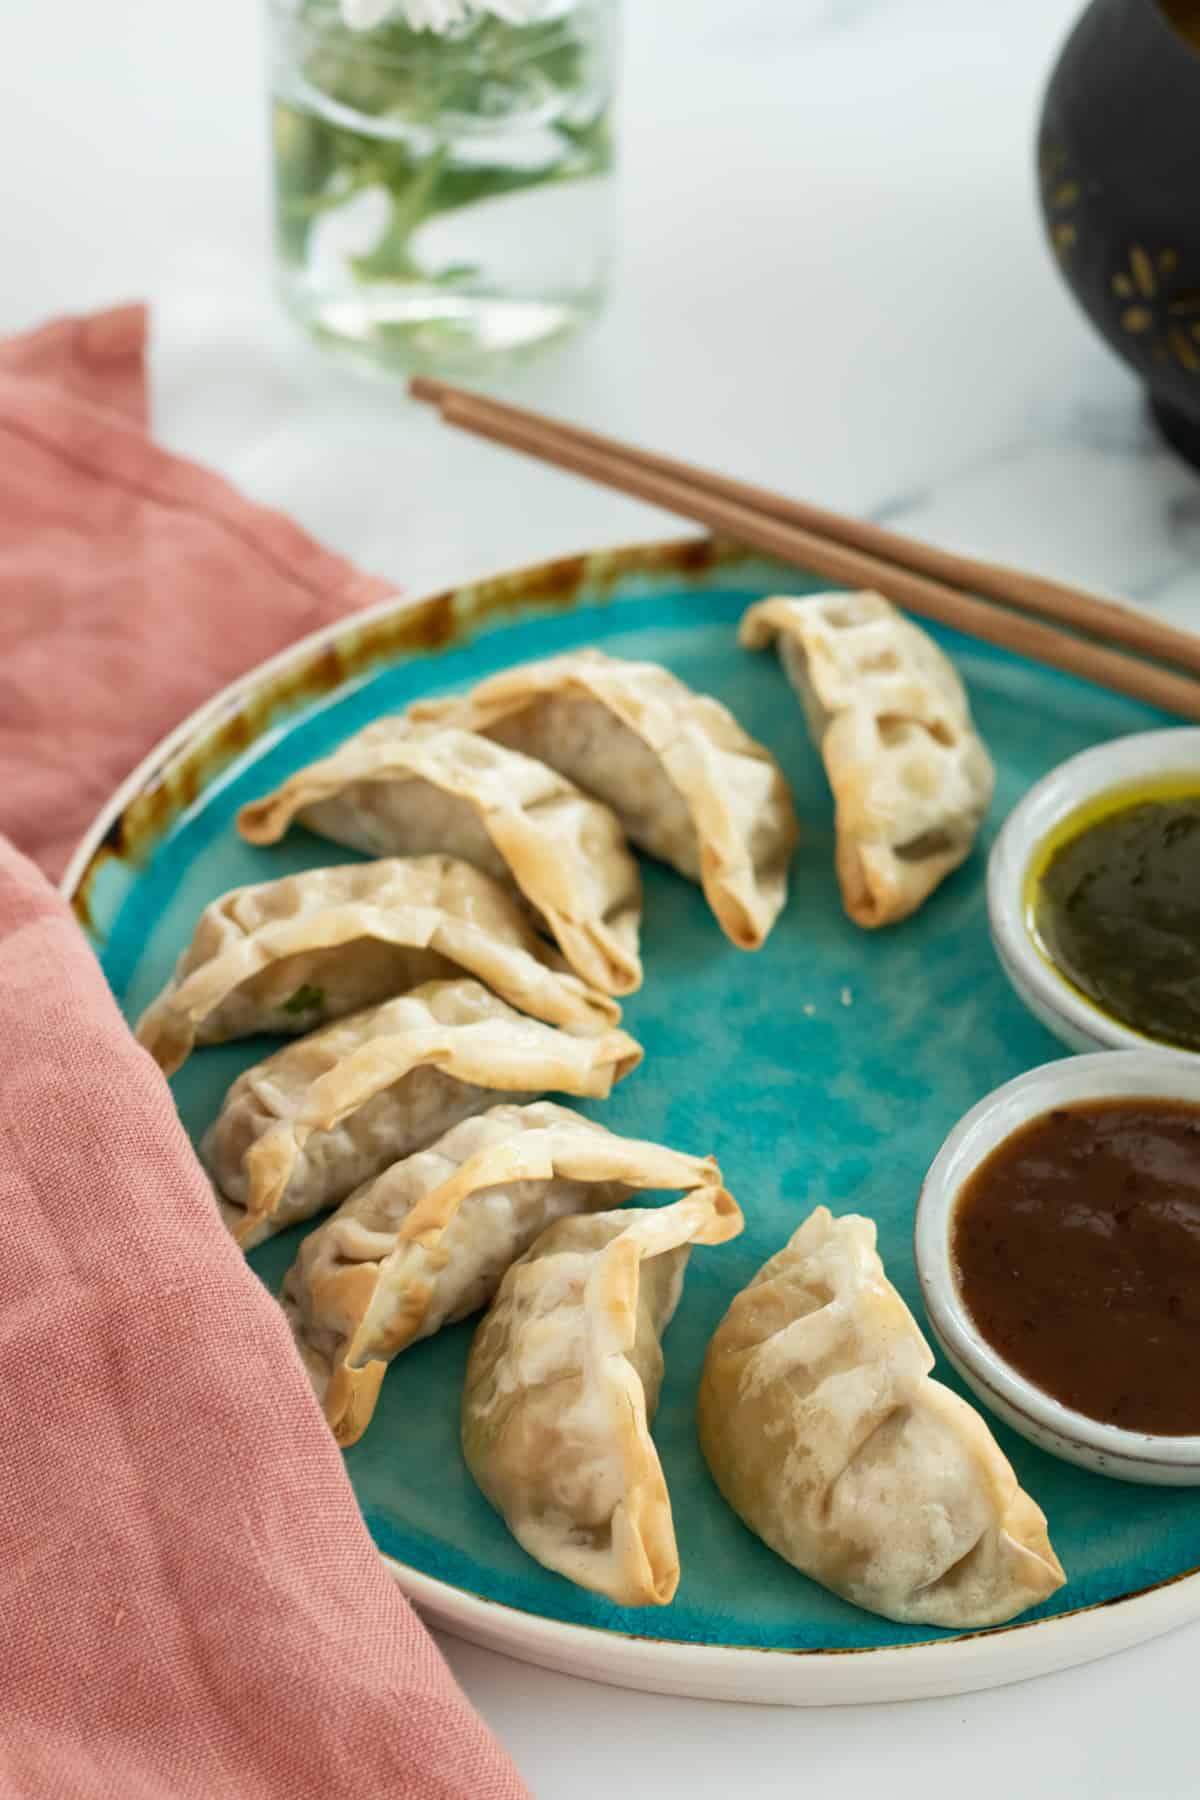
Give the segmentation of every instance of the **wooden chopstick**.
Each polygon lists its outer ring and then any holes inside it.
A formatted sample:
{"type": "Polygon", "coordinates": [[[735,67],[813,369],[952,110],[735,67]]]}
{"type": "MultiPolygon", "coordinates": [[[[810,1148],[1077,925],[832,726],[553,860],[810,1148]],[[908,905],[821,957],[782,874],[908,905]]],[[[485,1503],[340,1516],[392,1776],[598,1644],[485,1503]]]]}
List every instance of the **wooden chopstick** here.
{"type": "Polygon", "coordinates": [[[1200,674],[1200,638],[1111,601],[1037,575],[947,550],[866,521],[853,518],[645,450],[560,421],[555,421],[426,377],[415,377],[410,385],[413,396],[447,410],[466,406],[515,423],[538,424],[564,443],[610,455],[615,454],[636,467],[680,481],[706,492],[957,588],[989,596],[1008,605],[1106,639],[1200,674]]]}
{"type": "Polygon", "coordinates": [[[1111,648],[1116,641],[1186,668],[1200,670],[1200,639],[1083,591],[947,551],[679,463],[427,378],[417,376],[410,385],[414,397],[434,403],[447,423],[680,514],[776,558],[849,585],[872,587],[913,612],[1185,717],[1200,720],[1200,682],[1111,648]],[[1094,633],[1102,642],[1075,637],[1044,622],[1045,617],[1094,633]],[[960,591],[950,579],[959,579],[986,600],[960,591]],[[948,575],[944,581],[925,571],[936,569],[948,575]]]}

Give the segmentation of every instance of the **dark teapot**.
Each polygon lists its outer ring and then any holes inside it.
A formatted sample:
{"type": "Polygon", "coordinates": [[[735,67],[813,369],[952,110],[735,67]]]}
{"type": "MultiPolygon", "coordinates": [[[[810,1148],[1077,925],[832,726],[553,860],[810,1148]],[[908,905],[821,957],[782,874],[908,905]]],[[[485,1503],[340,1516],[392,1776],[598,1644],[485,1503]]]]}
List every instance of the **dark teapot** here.
{"type": "Polygon", "coordinates": [[[1046,92],[1039,139],[1039,165],[1043,211],[1049,238],[1065,279],[1097,327],[1145,382],[1154,416],[1167,439],[1192,462],[1200,465],[1200,0],[1093,0],[1065,45],[1046,92]]]}

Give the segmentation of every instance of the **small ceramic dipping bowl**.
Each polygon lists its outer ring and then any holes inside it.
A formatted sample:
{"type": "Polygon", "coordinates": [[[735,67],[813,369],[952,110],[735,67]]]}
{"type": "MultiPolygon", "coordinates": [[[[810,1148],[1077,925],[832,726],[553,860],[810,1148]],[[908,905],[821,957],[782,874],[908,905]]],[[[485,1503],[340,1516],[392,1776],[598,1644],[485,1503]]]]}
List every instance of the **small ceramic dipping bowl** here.
{"type": "Polygon", "coordinates": [[[928,1172],[917,1208],[914,1238],[915,1260],[925,1306],[934,1334],[951,1363],[988,1409],[1051,1454],[1108,1476],[1146,1484],[1183,1486],[1200,1485],[1200,1437],[1144,1434],[1105,1424],[1063,1404],[1014,1369],[979,1332],[961,1296],[952,1250],[952,1229],[957,1202],[968,1180],[996,1147],[1022,1126],[1056,1107],[1130,1097],[1200,1101],[1200,1075],[1195,1058],[1183,1053],[1144,1051],[1084,1055],[1043,1065],[1000,1087],[974,1107],[951,1132],[928,1172]]]}
{"type": "MultiPolygon", "coordinates": [[[[993,847],[988,863],[988,910],[993,945],[1011,985],[1030,1011],[1069,1048],[1077,1050],[1154,1048],[1157,1041],[1105,1013],[1082,993],[1039,948],[1027,914],[1029,875],[1050,837],[1071,815],[1106,794],[1143,783],[1193,777],[1200,793],[1200,728],[1181,727],[1122,737],[1070,758],[1031,788],[1007,819],[993,847]]],[[[1188,1056],[1196,1053],[1178,1049],[1173,1053],[1188,1056]]]]}

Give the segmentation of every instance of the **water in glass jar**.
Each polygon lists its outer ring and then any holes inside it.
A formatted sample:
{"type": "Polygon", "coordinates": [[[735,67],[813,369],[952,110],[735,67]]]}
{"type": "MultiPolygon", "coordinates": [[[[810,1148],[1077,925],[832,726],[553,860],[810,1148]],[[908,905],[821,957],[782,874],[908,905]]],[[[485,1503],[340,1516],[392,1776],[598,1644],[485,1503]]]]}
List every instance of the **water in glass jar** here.
{"type": "Polygon", "coordinates": [[[612,0],[560,0],[552,16],[518,27],[485,15],[447,40],[394,22],[363,35],[344,28],[332,0],[288,0],[273,7],[275,210],[280,281],[287,306],[321,339],[365,361],[463,372],[526,351],[575,327],[598,310],[605,287],[612,174],[612,0]]]}

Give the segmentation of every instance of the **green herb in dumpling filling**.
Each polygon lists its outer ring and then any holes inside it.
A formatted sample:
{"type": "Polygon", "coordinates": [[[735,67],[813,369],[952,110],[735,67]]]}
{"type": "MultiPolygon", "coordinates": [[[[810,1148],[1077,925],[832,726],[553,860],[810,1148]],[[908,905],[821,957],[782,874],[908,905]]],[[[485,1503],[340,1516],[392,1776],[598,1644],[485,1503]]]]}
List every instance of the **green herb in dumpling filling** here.
{"type": "Polygon", "coordinates": [[[323,1007],[325,1003],[325,993],[323,989],[307,984],[300,986],[290,998],[285,1002],[282,1010],[288,1015],[295,1016],[323,1007]]]}

